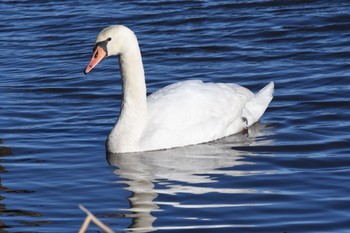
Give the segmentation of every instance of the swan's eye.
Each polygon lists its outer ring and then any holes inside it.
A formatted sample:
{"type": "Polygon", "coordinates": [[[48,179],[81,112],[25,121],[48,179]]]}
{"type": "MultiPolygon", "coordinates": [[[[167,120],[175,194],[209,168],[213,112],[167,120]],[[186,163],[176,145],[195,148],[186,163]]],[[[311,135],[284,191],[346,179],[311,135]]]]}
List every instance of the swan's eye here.
{"type": "Polygon", "coordinates": [[[106,53],[107,54],[108,54],[107,47],[107,43],[113,39],[109,37],[110,38],[105,39],[107,40],[97,42],[94,46],[93,51],[94,53],[95,51],[96,50],[98,46],[102,48],[106,53]]]}

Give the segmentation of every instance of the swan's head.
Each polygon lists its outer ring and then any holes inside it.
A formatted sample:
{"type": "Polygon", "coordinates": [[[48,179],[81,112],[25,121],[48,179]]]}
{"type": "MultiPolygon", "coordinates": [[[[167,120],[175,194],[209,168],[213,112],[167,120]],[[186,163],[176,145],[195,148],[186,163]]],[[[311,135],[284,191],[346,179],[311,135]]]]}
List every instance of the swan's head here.
{"type": "Polygon", "coordinates": [[[91,60],[87,66],[84,71],[85,74],[89,73],[92,69],[106,57],[119,55],[125,52],[125,50],[129,48],[128,44],[134,44],[130,41],[136,40],[137,41],[136,37],[132,31],[128,28],[124,26],[120,25],[112,26],[103,29],[98,35],[95,44],[93,48],[93,55],[91,60]]]}

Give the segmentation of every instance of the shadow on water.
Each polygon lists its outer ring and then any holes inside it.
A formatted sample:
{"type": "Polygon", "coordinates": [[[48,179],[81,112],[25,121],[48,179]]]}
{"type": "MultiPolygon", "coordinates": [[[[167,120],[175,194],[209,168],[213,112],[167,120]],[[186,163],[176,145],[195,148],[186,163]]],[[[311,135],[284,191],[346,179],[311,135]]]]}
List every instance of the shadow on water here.
{"type": "MultiPolygon", "coordinates": [[[[12,155],[12,152],[11,148],[3,146],[0,146],[0,157],[12,155]]],[[[6,205],[2,204],[0,204],[0,215],[2,215],[8,212],[6,205]]],[[[5,229],[8,228],[9,228],[1,219],[0,221],[0,228],[1,232],[6,232],[5,229]]],[[[2,181],[0,176],[0,189],[1,193],[5,191],[4,190],[8,189],[2,185],[2,181]]],[[[7,172],[5,168],[2,166],[0,166],[0,174],[6,173],[7,172]]],[[[4,198],[1,194],[0,196],[0,200],[3,200],[4,198]]],[[[1,137],[0,139],[0,145],[3,143],[1,137]]],[[[0,161],[1,163],[1,158],[0,161]]]]}
{"type": "MultiPolygon", "coordinates": [[[[266,145],[273,142],[266,140],[266,125],[259,123],[249,128],[248,132],[235,135],[213,142],[209,143],[160,151],[138,153],[116,154],[107,154],[107,159],[110,164],[118,168],[113,172],[126,180],[122,182],[128,186],[125,189],[131,192],[129,199],[129,210],[131,214],[125,215],[133,220],[128,229],[133,232],[147,232],[157,230],[153,225],[157,218],[151,214],[160,209],[159,204],[166,204],[155,200],[159,195],[164,194],[175,195],[180,193],[195,194],[202,194],[211,192],[226,193],[252,193],[256,190],[225,188],[215,188],[215,185],[206,185],[204,184],[217,182],[213,176],[223,175],[228,176],[243,176],[249,172],[241,171],[235,171],[230,168],[247,163],[239,159],[245,156],[254,156],[254,153],[236,151],[238,150],[231,149],[238,146],[245,146],[266,145]]],[[[178,207],[180,203],[165,203],[172,206],[178,207]]]]}
{"type": "MultiPolygon", "coordinates": [[[[7,156],[12,155],[12,152],[11,148],[3,146],[0,146],[0,154],[1,158],[3,156],[7,156]]],[[[3,144],[3,141],[0,137],[0,145],[3,144]]]]}
{"type": "MultiPolygon", "coordinates": [[[[4,156],[8,156],[12,155],[12,151],[11,148],[3,146],[1,146],[1,145],[3,142],[1,138],[0,141],[0,158],[4,156]]],[[[9,212],[9,210],[7,209],[5,204],[0,204],[0,216],[9,212]]],[[[9,226],[5,224],[1,219],[0,222],[0,228],[1,232],[8,232],[4,230],[10,227],[9,226]]],[[[0,189],[1,193],[7,190],[9,189],[3,186],[1,176],[0,177],[0,189]]],[[[8,171],[2,166],[0,166],[0,174],[6,173],[8,171]]],[[[3,200],[4,198],[1,194],[0,196],[0,200],[3,200]]],[[[1,162],[2,162],[1,158],[0,161],[1,162]]]]}
{"type": "MultiPolygon", "coordinates": [[[[46,221],[33,221],[32,217],[39,217],[43,215],[34,211],[22,209],[14,209],[10,208],[5,204],[1,203],[0,206],[0,214],[1,218],[0,221],[0,232],[12,232],[11,230],[9,231],[6,229],[13,229],[16,225],[33,226],[37,226],[49,223],[46,221]]],[[[23,189],[13,189],[9,187],[5,187],[2,180],[4,176],[1,174],[10,173],[4,166],[0,165],[0,201],[6,200],[6,194],[12,193],[19,194],[29,194],[33,192],[33,191],[23,189]]],[[[2,157],[10,156],[14,155],[10,147],[2,146],[4,140],[0,139],[0,164],[4,163],[2,157]]],[[[32,232],[27,230],[26,230],[26,232],[32,232]]]]}

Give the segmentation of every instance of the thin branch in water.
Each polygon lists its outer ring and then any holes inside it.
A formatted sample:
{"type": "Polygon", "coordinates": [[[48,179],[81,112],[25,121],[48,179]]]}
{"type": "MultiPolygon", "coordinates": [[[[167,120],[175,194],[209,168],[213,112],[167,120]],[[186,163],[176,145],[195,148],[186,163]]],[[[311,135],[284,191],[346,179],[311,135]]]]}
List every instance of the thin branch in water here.
{"type": "Polygon", "coordinates": [[[89,224],[91,221],[107,233],[114,233],[114,231],[113,231],[98,219],[87,209],[84,206],[80,205],[79,204],[79,208],[84,211],[87,215],[79,231],[79,233],[85,233],[87,229],[89,224]]]}

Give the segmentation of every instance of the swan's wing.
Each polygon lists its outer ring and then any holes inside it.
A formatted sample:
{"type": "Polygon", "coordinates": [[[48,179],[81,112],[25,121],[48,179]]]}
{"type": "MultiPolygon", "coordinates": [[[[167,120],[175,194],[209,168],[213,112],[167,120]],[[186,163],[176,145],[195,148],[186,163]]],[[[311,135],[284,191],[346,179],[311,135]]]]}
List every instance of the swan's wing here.
{"type": "Polygon", "coordinates": [[[241,114],[246,103],[255,96],[247,89],[238,85],[233,84],[211,83],[204,83],[201,81],[192,81],[192,80],[174,84],[166,87],[150,95],[147,100],[148,104],[149,115],[148,124],[143,136],[147,142],[152,141],[156,144],[166,144],[173,145],[170,147],[192,144],[214,140],[241,131],[243,126],[241,114]]]}

